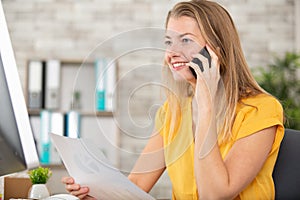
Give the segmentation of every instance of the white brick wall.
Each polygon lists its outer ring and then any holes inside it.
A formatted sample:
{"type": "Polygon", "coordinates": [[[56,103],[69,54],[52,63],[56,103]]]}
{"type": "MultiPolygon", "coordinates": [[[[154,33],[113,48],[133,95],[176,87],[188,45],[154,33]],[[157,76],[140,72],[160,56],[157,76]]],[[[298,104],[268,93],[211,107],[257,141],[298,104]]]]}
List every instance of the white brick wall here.
{"type": "Polygon", "coordinates": [[[300,1],[297,1],[295,0],[295,21],[296,19],[295,26],[295,37],[296,49],[299,53],[300,51],[300,1]]]}
{"type": "Polygon", "coordinates": [[[291,0],[265,0],[261,1],[257,0],[244,0],[242,1],[219,1],[221,2],[225,2],[225,6],[231,14],[237,26],[248,63],[250,67],[264,66],[272,59],[274,54],[281,55],[285,52],[295,50],[295,24],[294,26],[295,18],[295,13],[294,11],[295,1],[291,0]]]}
{"type": "MultiPolygon", "coordinates": [[[[25,76],[25,66],[28,59],[37,58],[85,59],[97,45],[108,39],[108,44],[114,45],[107,50],[118,52],[118,48],[122,48],[123,42],[112,42],[112,37],[125,31],[143,27],[164,27],[166,13],[176,1],[164,0],[157,1],[147,0],[89,0],[81,1],[59,0],[3,0],[3,4],[21,78],[24,84],[25,76]]],[[[271,59],[273,54],[281,55],[286,51],[292,51],[296,49],[296,34],[299,42],[299,28],[295,27],[295,0],[218,0],[230,12],[237,26],[249,65],[253,67],[266,65],[271,59]]],[[[120,87],[120,123],[125,130],[129,130],[134,135],[139,135],[141,130],[145,131],[144,135],[151,134],[152,125],[141,129],[129,121],[127,113],[127,103],[128,95],[126,91],[130,88],[135,87],[145,80],[158,80],[160,71],[156,64],[151,71],[148,66],[147,72],[133,69],[144,64],[154,63],[161,63],[161,52],[155,52],[155,56],[146,52],[138,52],[126,55],[121,58],[119,64],[120,77],[126,76],[121,80],[125,80],[120,87]]],[[[155,86],[153,90],[145,91],[141,90],[140,97],[136,97],[135,105],[131,111],[134,118],[140,118],[145,122],[149,122],[148,113],[142,114],[138,111],[148,111],[148,107],[159,101],[160,94],[155,86]]],[[[146,141],[135,141],[124,135],[121,138],[121,148],[139,153],[146,141]]],[[[151,192],[157,197],[170,197],[170,185],[165,176],[151,192]]],[[[127,170],[131,168],[134,162],[134,156],[123,156],[121,162],[121,168],[127,170]]],[[[140,41],[136,38],[138,40],[126,41],[127,48],[140,41]]],[[[97,56],[96,53],[90,56],[97,56]]]]}

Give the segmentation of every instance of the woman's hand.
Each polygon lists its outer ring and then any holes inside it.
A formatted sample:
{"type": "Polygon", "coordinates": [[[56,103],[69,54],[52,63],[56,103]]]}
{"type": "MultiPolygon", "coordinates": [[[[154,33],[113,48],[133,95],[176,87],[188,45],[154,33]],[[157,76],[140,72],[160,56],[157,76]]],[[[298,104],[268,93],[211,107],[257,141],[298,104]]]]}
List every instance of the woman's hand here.
{"type": "Polygon", "coordinates": [[[225,99],[225,90],[221,81],[220,66],[217,55],[213,52],[211,48],[207,45],[206,47],[210,55],[211,59],[211,64],[206,57],[200,54],[195,55],[192,57],[198,58],[202,63],[203,68],[201,70],[197,63],[191,62],[189,63],[191,67],[196,71],[197,76],[195,88],[195,92],[193,108],[193,118],[195,125],[195,152],[198,152],[196,156],[202,159],[210,153],[217,143],[217,121],[222,119],[224,113],[223,111],[225,99]]]}
{"type": "Polygon", "coordinates": [[[65,187],[68,192],[73,195],[79,198],[80,199],[88,200],[91,199],[96,199],[88,195],[89,191],[89,188],[87,187],[82,187],[78,184],[76,184],[74,179],[71,177],[63,177],[61,180],[62,183],[66,185],[65,187]]]}
{"type": "Polygon", "coordinates": [[[197,79],[195,91],[195,97],[197,101],[199,109],[213,106],[212,104],[215,102],[218,88],[221,77],[220,76],[220,67],[217,56],[208,45],[206,47],[211,57],[211,66],[209,63],[208,59],[202,55],[201,54],[197,54],[192,57],[198,58],[202,63],[203,67],[203,72],[201,71],[199,66],[193,62],[190,62],[188,65],[194,69],[197,75],[197,79]]]}

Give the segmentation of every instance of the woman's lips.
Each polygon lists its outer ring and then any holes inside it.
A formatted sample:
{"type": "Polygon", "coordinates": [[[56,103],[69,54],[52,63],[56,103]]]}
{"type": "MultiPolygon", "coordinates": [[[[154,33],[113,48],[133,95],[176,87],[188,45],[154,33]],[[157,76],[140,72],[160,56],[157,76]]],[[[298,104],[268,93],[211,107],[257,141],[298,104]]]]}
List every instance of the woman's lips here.
{"type": "Polygon", "coordinates": [[[181,69],[186,67],[186,62],[178,62],[176,63],[172,63],[173,69],[176,70],[181,70],[181,69]]]}

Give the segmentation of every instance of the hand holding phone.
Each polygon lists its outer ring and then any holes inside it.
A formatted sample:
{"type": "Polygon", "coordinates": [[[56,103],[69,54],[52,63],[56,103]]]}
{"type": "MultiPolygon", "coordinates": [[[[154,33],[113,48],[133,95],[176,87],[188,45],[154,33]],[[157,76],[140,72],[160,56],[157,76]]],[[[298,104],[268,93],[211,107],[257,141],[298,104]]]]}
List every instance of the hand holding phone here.
{"type": "MultiPolygon", "coordinates": [[[[211,57],[206,47],[205,47],[201,49],[199,53],[208,59],[209,65],[209,69],[211,66],[211,57]]],[[[202,73],[204,70],[203,65],[201,61],[197,58],[193,58],[192,61],[194,63],[198,65],[202,73]]],[[[195,78],[197,78],[197,75],[195,71],[191,66],[190,69],[195,78]]]]}

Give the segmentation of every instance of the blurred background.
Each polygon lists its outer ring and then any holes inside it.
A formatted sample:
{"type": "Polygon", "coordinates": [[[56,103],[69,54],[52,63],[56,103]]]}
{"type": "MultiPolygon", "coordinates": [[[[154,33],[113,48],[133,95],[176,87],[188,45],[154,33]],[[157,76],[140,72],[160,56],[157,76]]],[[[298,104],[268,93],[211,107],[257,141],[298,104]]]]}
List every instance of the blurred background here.
{"type": "MultiPolygon", "coordinates": [[[[8,26],[22,83],[26,94],[28,61],[36,60],[58,59],[65,63],[83,63],[92,61],[98,57],[113,57],[117,62],[117,70],[118,90],[116,109],[110,117],[113,128],[108,125],[108,130],[114,130],[113,145],[118,148],[114,155],[117,166],[125,173],[129,172],[151,133],[153,126],[153,121],[156,110],[163,100],[159,84],[162,64],[163,52],[160,48],[161,42],[160,34],[164,32],[165,18],[168,11],[178,1],[172,0],[162,0],[158,1],[146,0],[30,0],[23,1],[18,0],[2,0],[8,26]]],[[[246,58],[251,69],[258,77],[262,72],[261,68],[269,75],[268,66],[273,63],[275,57],[284,59],[287,52],[300,52],[300,0],[218,0],[230,13],[237,27],[246,58]]],[[[161,179],[151,192],[156,198],[171,197],[171,186],[165,173],[161,179]]],[[[86,122],[81,131],[83,137],[99,140],[97,134],[99,128],[95,122],[86,122]]],[[[51,190],[57,192],[63,192],[64,188],[60,184],[51,190]]],[[[76,73],[65,73],[61,79],[67,79],[71,76],[76,76],[76,73]]],[[[59,174],[54,176],[52,182],[60,181],[59,174]]],[[[90,77],[83,77],[82,82],[75,83],[80,85],[90,77]]],[[[90,115],[85,118],[94,118],[90,115]]],[[[62,88],[70,86],[61,85],[62,88]]],[[[276,75],[270,79],[276,79],[276,75]]],[[[68,90],[67,95],[72,93],[68,90]]],[[[103,116],[96,116],[97,119],[103,116]]],[[[86,98],[82,95],[82,99],[86,98]]]]}

